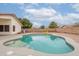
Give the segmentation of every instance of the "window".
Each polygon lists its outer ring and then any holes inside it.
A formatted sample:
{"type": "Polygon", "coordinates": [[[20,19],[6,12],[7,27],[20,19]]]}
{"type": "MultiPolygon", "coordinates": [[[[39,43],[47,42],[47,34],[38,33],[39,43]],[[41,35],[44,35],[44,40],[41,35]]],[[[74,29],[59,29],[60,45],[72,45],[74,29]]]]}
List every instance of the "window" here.
{"type": "Polygon", "coordinates": [[[0,25],[0,32],[3,32],[3,25],[0,25]]]}
{"type": "Polygon", "coordinates": [[[9,25],[5,25],[5,32],[9,32],[9,25]]]}
{"type": "Polygon", "coordinates": [[[13,31],[15,31],[15,26],[13,24],[13,31]]]}
{"type": "Polygon", "coordinates": [[[0,32],[9,32],[9,25],[0,25],[0,32]]]}

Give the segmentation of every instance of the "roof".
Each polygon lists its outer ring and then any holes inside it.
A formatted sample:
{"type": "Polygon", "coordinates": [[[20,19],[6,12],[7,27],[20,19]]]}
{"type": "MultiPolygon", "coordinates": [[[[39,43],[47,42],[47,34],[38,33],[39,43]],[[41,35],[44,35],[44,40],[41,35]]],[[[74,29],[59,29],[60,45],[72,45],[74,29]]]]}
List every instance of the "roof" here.
{"type": "Polygon", "coordinates": [[[15,14],[10,14],[0,13],[0,16],[10,16],[14,17],[19,24],[22,25],[15,14]]]}

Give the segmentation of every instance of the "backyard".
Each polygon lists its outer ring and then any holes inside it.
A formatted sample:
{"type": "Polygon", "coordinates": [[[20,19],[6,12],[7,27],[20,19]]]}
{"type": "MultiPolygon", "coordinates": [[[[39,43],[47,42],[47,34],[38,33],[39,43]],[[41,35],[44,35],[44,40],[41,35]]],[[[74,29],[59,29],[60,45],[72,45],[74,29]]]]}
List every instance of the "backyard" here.
{"type": "Polygon", "coordinates": [[[75,5],[73,4],[49,4],[47,3],[43,4],[45,3],[31,4],[32,3],[28,4],[26,3],[22,5],[21,3],[21,5],[17,4],[13,3],[15,4],[11,4],[5,3],[7,4],[0,4],[0,7],[2,7],[2,10],[0,9],[0,39],[0,56],[79,56],[79,18],[79,14],[78,14],[72,10],[75,10],[73,9],[72,9],[70,5],[75,5]],[[28,7],[31,5],[33,7],[28,7]],[[22,7],[23,8],[18,8],[18,7],[22,7]],[[72,13],[70,12],[71,10],[72,12],[72,13]],[[50,6],[51,8],[48,7],[50,6]],[[6,9],[9,8],[11,9],[6,9]],[[1,13],[4,12],[6,13],[1,13]],[[58,7],[55,7],[56,6],[58,7]]]}

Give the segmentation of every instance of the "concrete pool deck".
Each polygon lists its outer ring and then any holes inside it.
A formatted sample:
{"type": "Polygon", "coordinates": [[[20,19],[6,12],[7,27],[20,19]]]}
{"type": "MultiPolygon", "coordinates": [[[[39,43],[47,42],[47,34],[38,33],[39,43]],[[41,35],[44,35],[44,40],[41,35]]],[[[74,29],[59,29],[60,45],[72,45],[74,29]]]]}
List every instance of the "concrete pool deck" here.
{"type": "MultiPolygon", "coordinates": [[[[70,43],[76,49],[73,51],[68,53],[65,53],[65,54],[47,54],[47,53],[40,52],[26,47],[14,48],[13,47],[4,46],[3,43],[10,40],[16,39],[23,36],[21,36],[26,34],[7,35],[7,36],[0,36],[0,56],[57,56],[58,55],[58,56],[61,55],[61,56],[79,56],[79,35],[74,35],[74,34],[66,34],[66,33],[49,33],[49,34],[58,35],[58,36],[64,37],[68,43],[70,43]]],[[[29,32],[28,34],[30,34],[29,32]]],[[[27,34],[26,35],[27,35],[27,34]]]]}

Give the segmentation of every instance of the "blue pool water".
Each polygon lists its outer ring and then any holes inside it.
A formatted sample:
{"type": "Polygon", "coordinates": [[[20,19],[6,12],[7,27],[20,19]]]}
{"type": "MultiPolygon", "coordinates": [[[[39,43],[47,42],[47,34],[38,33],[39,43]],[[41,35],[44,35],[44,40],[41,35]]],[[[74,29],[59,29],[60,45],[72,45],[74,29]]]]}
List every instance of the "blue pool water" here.
{"type": "Polygon", "coordinates": [[[66,41],[63,37],[61,37],[49,34],[31,34],[27,35],[23,35],[23,37],[18,39],[18,40],[13,41],[15,40],[13,40],[6,42],[5,43],[6,46],[15,47],[27,47],[40,52],[51,54],[62,54],[72,52],[74,49],[74,47],[68,43],[66,41]]]}
{"type": "Polygon", "coordinates": [[[57,36],[52,35],[48,34],[50,35],[40,34],[42,35],[38,34],[33,34],[31,35],[24,35],[21,40],[23,42],[29,45],[28,46],[28,47],[41,52],[52,54],[56,54],[67,53],[73,51],[74,49],[70,44],[66,42],[64,38],[57,36]]]}

